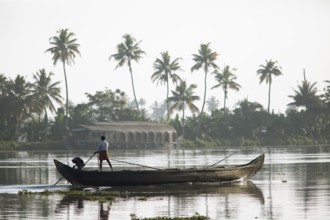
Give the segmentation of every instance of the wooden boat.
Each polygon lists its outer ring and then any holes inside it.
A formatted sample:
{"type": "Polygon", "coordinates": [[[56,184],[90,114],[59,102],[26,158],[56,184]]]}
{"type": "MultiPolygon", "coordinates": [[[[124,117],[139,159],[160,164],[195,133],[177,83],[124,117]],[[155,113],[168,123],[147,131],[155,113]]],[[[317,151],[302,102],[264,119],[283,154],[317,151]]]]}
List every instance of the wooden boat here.
{"type": "Polygon", "coordinates": [[[220,166],[209,168],[204,168],[198,169],[194,168],[188,169],[174,169],[152,170],[134,170],[112,171],[107,171],[101,172],[96,170],[92,171],[88,171],[80,169],[76,169],[62,163],[54,158],[55,165],[60,174],[69,182],[73,185],[84,186],[119,186],[142,185],[170,184],[173,183],[200,182],[228,182],[243,179],[248,179],[257,173],[262,168],[264,161],[264,153],[250,162],[244,165],[220,166]]]}

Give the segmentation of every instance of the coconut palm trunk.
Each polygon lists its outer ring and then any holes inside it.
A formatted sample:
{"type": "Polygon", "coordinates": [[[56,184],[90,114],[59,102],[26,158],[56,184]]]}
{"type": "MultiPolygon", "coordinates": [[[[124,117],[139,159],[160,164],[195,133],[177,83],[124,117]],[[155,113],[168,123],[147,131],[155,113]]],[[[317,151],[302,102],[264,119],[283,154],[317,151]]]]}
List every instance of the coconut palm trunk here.
{"type": "Polygon", "coordinates": [[[271,78],[269,84],[268,98],[268,113],[270,113],[270,105],[271,91],[271,78]]]}
{"type": "Polygon", "coordinates": [[[169,96],[169,83],[167,79],[167,95],[166,99],[167,109],[167,123],[169,123],[170,117],[169,102],[168,100],[169,96]]]}
{"type": "Polygon", "coordinates": [[[128,64],[131,77],[131,81],[133,93],[135,101],[135,102],[137,109],[138,113],[140,113],[139,107],[136,96],[134,84],[134,80],[132,71],[131,64],[130,60],[129,59],[128,64]]]}
{"type": "Polygon", "coordinates": [[[199,121],[196,134],[196,138],[198,138],[200,131],[201,124],[202,118],[203,113],[206,99],[206,95],[207,83],[207,70],[205,69],[204,85],[204,94],[202,107],[199,117],[199,121]]]}
{"type": "Polygon", "coordinates": [[[227,94],[227,90],[225,87],[224,92],[224,112],[226,112],[226,104],[227,94]]]}
{"type": "Polygon", "coordinates": [[[48,118],[47,109],[46,108],[44,109],[45,113],[45,129],[44,140],[47,140],[47,136],[48,126],[48,118]]]}
{"type": "Polygon", "coordinates": [[[69,101],[68,96],[68,86],[67,77],[66,73],[65,62],[63,62],[63,68],[65,80],[66,90],[66,99],[65,114],[65,127],[66,125],[65,129],[68,129],[68,99],[69,101]]]}
{"type": "Polygon", "coordinates": [[[183,100],[183,106],[182,113],[183,111],[182,116],[182,137],[184,140],[185,128],[185,109],[184,105],[185,107],[185,103],[183,100]]]}

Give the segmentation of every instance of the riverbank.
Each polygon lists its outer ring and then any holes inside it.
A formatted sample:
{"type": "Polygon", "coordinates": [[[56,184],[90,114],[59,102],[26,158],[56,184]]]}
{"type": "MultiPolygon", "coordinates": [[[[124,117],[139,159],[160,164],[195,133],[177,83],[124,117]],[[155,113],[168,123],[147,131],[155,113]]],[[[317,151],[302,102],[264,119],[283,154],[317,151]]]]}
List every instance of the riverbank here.
{"type": "Polygon", "coordinates": [[[69,149],[68,145],[64,144],[60,141],[55,141],[49,142],[51,141],[39,142],[24,142],[6,141],[0,141],[0,151],[37,151],[44,150],[65,150],[69,149]]]}
{"type": "Polygon", "coordinates": [[[178,145],[179,147],[188,148],[208,148],[227,147],[229,146],[234,147],[238,147],[261,146],[306,146],[317,145],[330,145],[330,140],[323,138],[313,139],[303,136],[298,136],[294,137],[288,137],[283,139],[275,138],[263,138],[247,139],[242,137],[230,139],[215,139],[207,138],[195,140],[187,140],[189,139],[181,140],[178,145]]]}
{"type": "MultiPolygon", "coordinates": [[[[247,139],[243,138],[223,139],[213,139],[207,138],[195,140],[187,140],[189,139],[180,140],[176,147],[187,148],[218,148],[231,146],[232,147],[238,147],[261,146],[300,146],[323,145],[330,145],[330,140],[322,138],[314,139],[309,138],[304,136],[297,136],[295,137],[288,137],[284,139],[272,138],[247,139]]],[[[69,150],[80,149],[77,147],[71,146],[60,141],[53,142],[49,141],[41,142],[26,142],[4,141],[0,141],[0,151],[30,151],[65,150],[69,150]]]]}

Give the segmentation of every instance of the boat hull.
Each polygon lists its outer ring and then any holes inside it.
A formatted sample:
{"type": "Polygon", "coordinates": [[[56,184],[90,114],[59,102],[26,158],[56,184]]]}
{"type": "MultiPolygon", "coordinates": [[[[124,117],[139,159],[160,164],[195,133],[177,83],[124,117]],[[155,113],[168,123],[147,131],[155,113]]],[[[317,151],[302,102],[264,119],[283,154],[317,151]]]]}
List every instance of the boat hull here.
{"type": "Polygon", "coordinates": [[[128,170],[120,171],[106,171],[102,172],[98,171],[94,171],[78,170],[66,165],[55,159],[54,162],[57,169],[64,178],[73,185],[88,186],[119,186],[142,185],[170,184],[173,183],[200,182],[228,182],[240,179],[248,179],[253,176],[256,172],[262,168],[264,161],[264,153],[247,164],[236,166],[220,166],[212,168],[200,169],[186,169],[182,170],[178,169],[152,170],[147,170],[133,171],[128,170]]]}

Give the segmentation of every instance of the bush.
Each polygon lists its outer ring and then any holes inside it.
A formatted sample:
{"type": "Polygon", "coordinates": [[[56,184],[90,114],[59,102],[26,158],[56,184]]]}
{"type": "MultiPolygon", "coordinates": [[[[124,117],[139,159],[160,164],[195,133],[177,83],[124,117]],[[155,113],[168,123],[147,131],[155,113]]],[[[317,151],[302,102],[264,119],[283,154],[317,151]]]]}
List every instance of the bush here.
{"type": "Polygon", "coordinates": [[[18,148],[20,144],[18,142],[12,141],[0,141],[0,150],[3,151],[10,151],[14,150],[18,148]]]}
{"type": "Polygon", "coordinates": [[[24,142],[6,141],[0,141],[0,151],[7,151],[34,150],[40,150],[59,149],[66,149],[65,145],[61,142],[24,142]]]}

